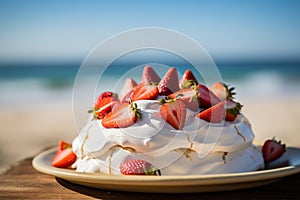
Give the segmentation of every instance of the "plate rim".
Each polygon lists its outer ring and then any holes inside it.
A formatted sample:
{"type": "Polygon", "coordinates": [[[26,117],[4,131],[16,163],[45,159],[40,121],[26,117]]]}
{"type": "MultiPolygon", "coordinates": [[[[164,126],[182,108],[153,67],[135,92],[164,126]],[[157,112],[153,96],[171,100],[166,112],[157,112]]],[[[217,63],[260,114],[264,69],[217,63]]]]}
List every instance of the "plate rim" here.
{"type": "MultiPolygon", "coordinates": [[[[44,162],[43,163],[43,159],[48,156],[55,153],[57,149],[53,147],[38,154],[33,158],[32,163],[33,166],[37,171],[60,178],[67,180],[92,183],[100,180],[103,184],[107,183],[117,185],[154,185],[152,184],[163,186],[167,185],[170,186],[177,186],[181,184],[179,183],[184,183],[185,186],[190,185],[190,186],[201,185],[208,185],[233,184],[247,182],[260,181],[264,181],[274,179],[279,179],[291,175],[295,174],[300,172],[300,165],[294,165],[272,169],[262,170],[249,172],[233,173],[219,174],[197,175],[189,175],[185,176],[181,175],[153,176],[137,176],[139,175],[132,176],[114,175],[110,175],[98,173],[91,173],[77,172],[73,169],[66,169],[56,168],[44,162]]],[[[291,148],[296,148],[300,153],[300,149],[296,147],[288,147],[291,148]]]]}

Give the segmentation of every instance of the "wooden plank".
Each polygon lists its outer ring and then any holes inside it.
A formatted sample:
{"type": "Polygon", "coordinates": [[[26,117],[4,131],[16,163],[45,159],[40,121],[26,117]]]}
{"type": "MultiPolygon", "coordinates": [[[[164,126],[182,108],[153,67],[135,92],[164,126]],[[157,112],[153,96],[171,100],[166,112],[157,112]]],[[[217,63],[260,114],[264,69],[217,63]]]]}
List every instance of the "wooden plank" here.
{"type": "Polygon", "coordinates": [[[300,193],[300,173],[283,179],[275,183],[261,187],[235,191],[210,193],[184,194],[155,194],[137,193],[113,191],[90,188],[70,183],[61,179],[55,178],[55,177],[40,173],[33,169],[31,162],[33,158],[29,158],[22,161],[11,168],[4,174],[0,175],[0,199],[95,199],[93,198],[102,199],[155,199],[159,198],[170,199],[239,199],[297,199],[300,193]]]}

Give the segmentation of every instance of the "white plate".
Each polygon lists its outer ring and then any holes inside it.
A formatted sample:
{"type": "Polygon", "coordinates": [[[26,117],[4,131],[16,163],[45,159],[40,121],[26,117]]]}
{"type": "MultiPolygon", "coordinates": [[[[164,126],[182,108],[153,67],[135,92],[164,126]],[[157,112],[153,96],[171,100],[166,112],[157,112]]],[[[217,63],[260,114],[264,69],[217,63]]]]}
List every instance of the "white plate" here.
{"type": "Polygon", "coordinates": [[[279,159],[273,162],[268,166],[270,169],[252,172],[224,174],[206,175],[176,176],[132,176],[110,175],[95,173],[84,173],[76,172],[71,169],[63,169],[52,167],[51,162],[57,149],[55,148],[42,152],[34,158],[32,164],[35,169],[43,173],[55,176],[73,183],[96,188],[125,191],[138,192],[176,193],[205,192],[233,190],[253,187],[265,185],[276,181],[287,176],[298,173],[300,172],[300,148],[288,148],[285,154],[279,159]]]}

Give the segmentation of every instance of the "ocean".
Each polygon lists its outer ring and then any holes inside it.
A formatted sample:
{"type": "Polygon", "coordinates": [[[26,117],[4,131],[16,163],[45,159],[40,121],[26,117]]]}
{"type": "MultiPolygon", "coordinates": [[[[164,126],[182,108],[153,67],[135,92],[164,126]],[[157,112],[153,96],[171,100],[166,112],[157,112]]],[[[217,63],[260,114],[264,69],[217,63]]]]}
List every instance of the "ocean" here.
{"type": "MultiPolygon", "coordinates": [[[[63,102],[68,103],[72,102],[72,95],[74,82],[80,66],[79,62],[72,63],[57,63],[9,64],[0,64],[0,107],[13,106],[25,106],[29,104],[35,104],[58,103],[63,102]]],[[[216,63],[218,69],[224,82],[235,87],[238,93],[237,98],[246,99],[253,98],[268,99],[272,99],[288,97],[300,97],[300,63],[252,63],[248,62],[242,63],[226,63],[216,63]]],[[[109,66],[105,72],[101,85],[106,90],[114,90],[116,84],[123,74],[137,65],[137,63],[116,63],[109,66]]],[[[192,68],[186,63],[173,63],[169,61],[164,63],[164,65],[176,67],[181,74],[187,69],[192,68]]],[[[97,76],[91,69],[91,73],[87,75],[86,81],[87,85],[81,87],[87,87],[89,78],[97,76]]],[[[135,80],[138,81],[141,75],[141,71],[136,70],[133,74],[135,80]]]]}

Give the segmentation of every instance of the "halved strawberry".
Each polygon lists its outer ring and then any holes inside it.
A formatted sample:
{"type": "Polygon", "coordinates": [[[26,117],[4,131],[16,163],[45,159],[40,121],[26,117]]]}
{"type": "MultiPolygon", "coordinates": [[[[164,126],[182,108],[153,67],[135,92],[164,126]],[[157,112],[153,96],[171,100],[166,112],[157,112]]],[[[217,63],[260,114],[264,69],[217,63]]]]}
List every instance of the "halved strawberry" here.
{"type": "Polygon", "coordinates": [[[108,91],[101,93],[98,97],[95,102],[94,108],[99,108],[106,104],[106,102],[103,102],[101,101],[107,98],[111,98],[112,100],[116,100],[118,99],[118,95],[115,93],[108,91]]]}
{"type": "Polygon", "coordinates": [[[173,67],[169,69],[164,76],[160,81],[158,85],[159,95],[168,95],[173,93],[179,90],[179,83],[177,70],[173,67]]]}
{"type": "Polygon", "coordinates": [[[132,159],[134,160],[129,160],[124,162],[120,164],[120,172],[124,175],[161,175],[160,170],[156,168],[150,163],[146,161],[139,159],[132,159]]]}
{"type": "Polygon", "coordinates": [[[284,153],[286,148],[285,144],[281,144],[281,141],[276,141],[274,137],[272,140],[266,140],[262,148],[262,152],[264,160],[267,163],[275,160],[282,156],[284,153]]]}
{"type": "Polygon", "coordinates": [[[228,121],[234,121],[240,113],[241,109],[242,109],[243,105],[240,104],[240,103],[232,101],[233,100],[229,100],[224,102],[225,103],[226,115],[225,120],[228,121]]]}
{"type": "Polygon", "coordinates": [[[196,88],[197,88],[198,93],[198,97],[199,105],[201,108],[208,108],[219,103],[220,101],[206,86],[202,84],[198,84],[196,88]]]}
{"type": "Polygon", "coordinates": [[[58,150],[59,152],[65,150],[63,149],[72,148],[72,145],[71,144],[61,140],[59,143],[58,148],[57,152],[58,150]]]}
{"type": "Polygon", "coordinates": [[[115,105],[119,103],[119,101],[117,100],[115,101],[108,101],[107,104],[101,107],[93,112],[95,120],[96,119],[103,119],[106,115],[112,111],[115,105]]]}
{"type": "Polygon", "coordinates": [[[218,123],[222,122],[225,118],[225,103],[223,102],[221,102],[217,104],[197,114],[196,116],[199,117],[199,118],[211,123],[218,123]]]}
{"type": "Polygon", "coordinates": [[[234,99],[234,95],[236,94],[234,91],[235,88],[234,87],[230,87],[227,85],[221,82],[217,82],[210,87],[211,90],[221,101],[230,100],[234,99]]]}
{"type": "Polygon", "coordinates": [[[60,152],[57,152],[57,153],[52,161],[52,166],[60,168],[67,168],[71,166],[76,160],[76,155],[73,151],[72,148],[68,148],[60,152]]]}
{"type": "Polygon", "coordinates": [[[141,111],[138,109],[136,104],[131,102],[125,102],[118,105],[118,107],[114,109],[103,118],[101,122],[104,128],[124,128],[129,126],[133,124],[137,121],[138,118],[141,118],[141,111]]]}
{"type": "Polygon", "coordinates": [[[133,79],[129,78],[128,77],[125,81],[123,86],[121,90],[120,89],[119,97],[120,101],[125,101],[130,99],[129,96],[130,98],[130,93],[131,93],[133,89],[137,84],[133,79]]]}
{"type": "Polygon", "coordinates": [[[132,101],[141,100],[152,100],[157,98],[158,96],[158,90],[156,84],[151,82],[152,83],[146,82],[142,82],[133,89],[133,94],[132,92],[131,99],[132,101]]]}
{"type": "Polygon", "coordinates": [[[184,102],[187,108],[191,109],[191,110],[195,111],[199,110],[198,93],[198,91],[193,88],[186,88],[178,91],[169,95],[170,98],[174,99],[176,98],[184,102]]]}
{"type": "Polygon", "coordinates": [[[182,89],[186,88],[190,88],[192,85],[196,84],[196,85],[198,84],[197,80],[194,75],[191,71],[192,70],[186,70],[179,82],[179,87],[182,89]]]}
{"type": "Polygon", "coordinates": [[[158,83],[160,80],[160,78],[151,66],[147,65],[149,66],[145,66],[143,71],[142,78],[141,82],[151,82],[158,83]]]}
{"type": "Polygon", "coordinates": [[[67,168],[71,166],[76,160],[77,156],[76,155],[73,151],[72,149],[72,145],[66,142],[62,141],[60,141],[58,147],[58,149],[55,156],[54,157],[52,161],[52,166],[62,168],[67,168]]]}
{"type": "Polygon", "coordinates": [[[94,119],[103,119],[105,115],[106,115],[111,112],[111,111],[115,104],[117,104],[119,102],[115,97],[111,96],[109,97],[107,97],[100,100],[97,100],[97,106],[95,103],[95,107],[92,109],[88,111],[88,113],[92,113],[94,117],[94,119]]]}
{"type": "Polygon", "coordinates": [[[185,105],[182,101],[174,99],[169,99],[165,100],[161,99],[158,101],[162,104],[160,108],[160,113],[163,118],[164,119],[172,126],[176,129],[179,130],[180,130],[184,127],[186,115],[186,109],[185,105]]]}

